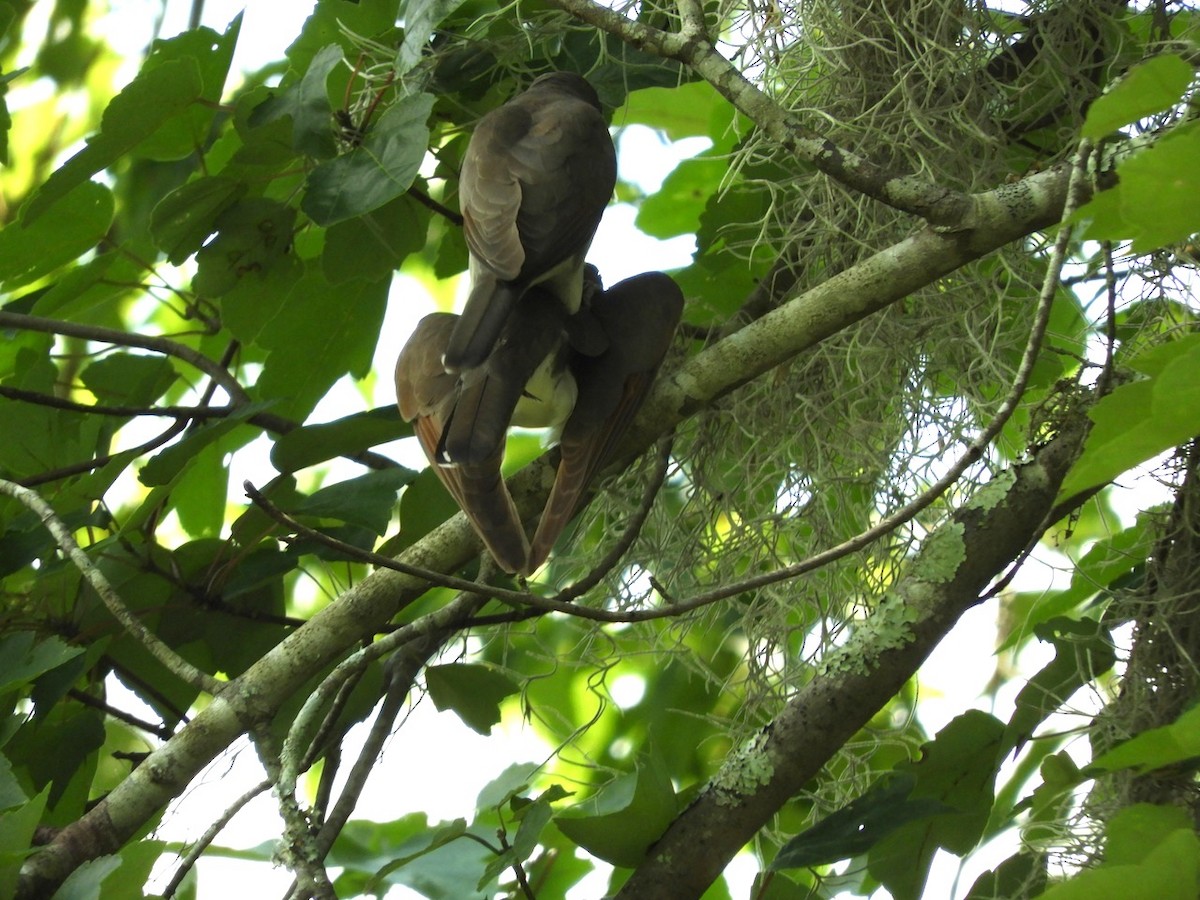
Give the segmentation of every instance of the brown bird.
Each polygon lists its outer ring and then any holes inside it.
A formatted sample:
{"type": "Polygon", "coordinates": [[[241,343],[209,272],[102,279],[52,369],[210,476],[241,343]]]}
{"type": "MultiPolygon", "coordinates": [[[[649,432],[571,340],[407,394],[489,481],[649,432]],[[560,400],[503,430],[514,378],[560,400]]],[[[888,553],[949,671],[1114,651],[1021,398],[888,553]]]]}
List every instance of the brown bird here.
{"type": "Polygon", "coordinates": [[[507,431],[511,424],[533,427],[560,426],[573,407],[576,395],[574,381],[566,367],[565,310],[554,296],[535,287],[506,322],[491,353],[482,364],[459,375],[447,373],[440,362],[459,316],[439,312],[423,318],[399,355],[395,375],[398,407],[405,421],[415,421],[414,431],[435,472],[465,513],[499,565],[509,572],[525,571],[529,542],[500,473],[507,431]]]}
{"type": "Polygon", "coordinates": [[[445,350],[444,367],[454,373],[480,365],[491,351],[510,313],[532,285],[540,284],[560,301],[568,313],[576,313],[582,304],[584,258],[615,186],[617,156],[595,91],[582,77],[566,71],[539,76],[526,91],[482,118],[470,139],[460,175],[460,202],[470,259],[471,293],[445,350]]]}
{"type": "Polygon", "coordinates": [[[603,292],[593,268],[589,273],[591,306],[570,317],[554,295],[538,286],[530,290],[507,319],[494,347],[482,364],[459,374],[447,373],[440,361],[459,317],[439,312],[423,318],[397,359],[396,386],[399,409],[406,421],[415,420],[414,431],[435,470],[497,562],[505,571],[529,574],[541,566],[564,528],[578,511],[595,476],[609,463],[650,387],[672,339],[683,309],[683,295],[671,277],[655,272],[632,277],[603,292]],[[555,481],[530,545],[519,515],[499,472],[509,426],[561,428],[560,459],[555,481]]]}
{"type": "Polygon", "coordinates": [[[588,311],[605,338],[606,349],[597,355],[574,352],[567,363],[578,389],[574,406],[562,429],[560,440],[561,456],[553,488],[542,513],[531,546],[526,571],[532,572],[542,565],[559,536],[580,507],[594,478],[610,461],[651,386],[676,331],[684,305],[683,295],[675,281],[660,271],[634,276],[595,296],[588,311]]]}

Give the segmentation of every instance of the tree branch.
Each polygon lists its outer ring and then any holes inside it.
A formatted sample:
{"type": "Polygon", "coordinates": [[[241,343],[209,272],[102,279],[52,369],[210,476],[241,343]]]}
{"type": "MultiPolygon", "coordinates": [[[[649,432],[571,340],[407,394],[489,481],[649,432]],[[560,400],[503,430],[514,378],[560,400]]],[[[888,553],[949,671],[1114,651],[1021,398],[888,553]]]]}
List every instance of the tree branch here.
{"type": "Polygon", "coordinates": [[[1086,416],[1078,410],[1061,433],[1041,449],[1034,461],[1014,467],[1008,474],[1010,482],[1002,497],[988,491],[988,502],[969,503],[929,537],[909,569],[874,615],[852,635],[851,640],[822,664],[822,669],[748,745],[733,753],[697,800],[674,821],[616,896],[640,900],[677,900],[701,896],[737,851],[824,766],[828,759],[901,688],[964,612],[976,604],[989,583],[1022,553],[1032,534],[1039,532],[1053,503],[1059,485],[1081,447],[1088,426],[1086,416]],[[951,576],[939,561],[950,550],[959,563],[951,576]]]}
{"type": "Polygon", "coordinates": [[[177,654],[148,629],[127,606],[103,574],[92,562],[75,541],[70,530],[49,505],[35,492],[9,481],[0,479],[0,493],[12,497],[34,513],[54,538],[63,554],[72,562],[99,596],[108,610],[127,632],[135,638],[170,672],[190,685],[211,695],[216,695],[224,686],[220,681],[195,667],[177,654]]]}
{"type": "Polygon", "coordinates": [[[667,32],[643,24],[590,0],[550,0],[552,5],[597,28],[614,35],[637,48],[686,65],[728,99],[733,106],[749,118],[773,142],[848,187],[896,209],[919,216],[935,226],[956,230],[965,227],[970,210],[969,198],[962,193],[912,176],[891,172],[811,131],[768,95],[755,86],[700,33],[687,25],[695,17],[685,19],[682,33],[667,32]]]}
{"type": "MultiPolygon", "coordinates": [[[[209,409],[207,416],[213,416],[217,409],[223,409],[223,414],[228,415],[252,403],[251,399],[234,376],[225,366],[191,348],[170,339],[35,316],[0,311],[0,329],[8,328],[69,336],[120,346],[137,347],[180,359],[205,374],[229,395],[232,406],[221,408],[202,406],[209,409]]],[[[273,433],[286,434],[300,427],[298,423],[268,412],[261,412],[248,417],[247,421],[273,433]]],[[[398,463],[381,455],[368,451],[342,455],[346,458],[375,469],[396,468],[398,463]]],[[[164,406],[164,410],[177,408],[164,406]]],[[[156,414],[176,415],[164,412],[156,414]]]]}

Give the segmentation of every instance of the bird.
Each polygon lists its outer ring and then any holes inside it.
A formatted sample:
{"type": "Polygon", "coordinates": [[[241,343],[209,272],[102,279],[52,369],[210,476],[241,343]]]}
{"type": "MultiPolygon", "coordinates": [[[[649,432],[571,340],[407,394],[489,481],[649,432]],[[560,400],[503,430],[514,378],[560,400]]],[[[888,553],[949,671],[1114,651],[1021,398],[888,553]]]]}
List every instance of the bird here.
{"type": "Polygon", "coordinates": [[[493,348],[508,316],[533,285],[540,285],[556,297],[570,315],[578,312],[584,303],[584,259],[616,183],[616,154],[596,91],[583,77],[569,72],[554,72],[537,77],[526,91],[482,117],[468,143],[460,174],[459,195],[469,259],[470,291],[461,317],[455,325],[444,352],[443,364],[448,373],[461,372],[480,365],[493,348]]]}
{"type": "Polygon", "coordinates": [[[446,372],[440,361],[459,317],[449,313],[432,313],[421,320],[399,355],[395,372],[397,402],[403,419],[414,422],[414,432],[437,475],[457,502],[501,568],[511,573],[525,570],[529,542],[500,473],[508,427],[560,427],[576,403],[575,381],[564,363],[568,345],[564,322],[567,312],[553,295],[535,286],[505,324],[490,355],[479,365],[460,374],[446,372]]]}
{"type": "Polygon", "coordinates": [[[592,482],[611,460],[652,385],[675,334],[684,306],[684,296],[674,280],[662,272],[648,272],[627,279],[596,295],[587,313],[603,335],[605,349],[597,354],[574,351],[566,362],[576,385],[576,400],[559,436],[560,459],[552,489],[537,523],[525,569],[533,573],[543,564],[563,530],[578,511],[592,482]]]}
{"type": "Polygon", "coordinates": [[[589,306],[570,316],[554,294],[540,286],[532,287],[505,322],[493,348],[481,364],[461,373],[447,372],[440,360],[461,318],[451,313],[434,313],[422,319],[400,353],[395,374],[397,401],[403,419],[410,421],[428,460],[500,567],[511,574],[530,575],[542,566],[563,530],[579,509],[595,477],[610,462],[650,387],[674,336],[684,306],[683,294],[671,277],[657,271],[634,276],[605,291],[593,266],[587,272],[589,306]],[[561,451],[553,485],[530,540],[500,472],[508,428],[512,426],[549,428],[561,451]]]}

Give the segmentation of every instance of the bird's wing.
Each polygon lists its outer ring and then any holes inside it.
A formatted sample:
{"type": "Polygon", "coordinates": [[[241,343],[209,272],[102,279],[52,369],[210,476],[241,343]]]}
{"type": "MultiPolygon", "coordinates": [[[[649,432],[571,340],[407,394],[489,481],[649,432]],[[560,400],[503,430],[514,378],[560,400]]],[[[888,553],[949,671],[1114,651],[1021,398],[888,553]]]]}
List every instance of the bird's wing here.
{"type": "Polygon", "coordinates": [[[622,281],[595,299],[591,311],[608,338],[608,348],[601,355],[592,357],[576,354],[571,360],[578,391],[575,407],[563,428],[560,444],[561,458],[555,481],[532,541],[528,564],[530,572],[543,564],[555,542],[581,504],[593,479],[613,456],[648,391],[670,344],[683,310],[683,295],[674,281],[663,273],[651,272],[622,281]]]}
{"type": "Polygon", "coordinates": [[[503,446],[502,439],[492,453],[469,465],[453,466],[438,465],[437,456],[447,418],[453,410],[458,391],[458,377],[445,372],[441,365],[441,358],[457,317],[449,314],[436,313],[422,319],[403,349],[397,362],[395,376],[398,406],[405,421],[414,421],[414,431],[436,474],[461,508],[501,568],[511,572],[523,571],[527,560],[528,542],[516,508],[500,475],[503,446]]]}
{"type": "MultiPolygon", "coordinates": [[[[524,398],[528,407],[527,385],[538,370],[558,360],[566,339],[564,328],[566,311],[552,294],[534,286],[515,307],[505,323],[493,349],[480,366],[462,372],[457,399],[447,417],[442,442],[438,449],[438,459],[443,462],[466,464],[476,463],[503,449],[503,443],[518,404],[524,398]]],[[[570,376],[567,372],[550,372],[551,379],[570,376]]]]}
{"type": "MultiPolygon", "coordinates": [[[[461,371],[480,364],[492,349],[506,318],[529,285],[550,277],[563,280],[559,292],[579,294],[579,269],[616,183],[616,153],[593,91],[580,77],[557,72],[554,78],[538,80],[530,89],[482,118],[469,142],[460,175],[460,202],[464,219],[464,234],[471,256],[472,289],[444,360],[449,371],[461,371]]],[[[561,297],[573,312],[579,305],[579,296],[561,297]]]]}

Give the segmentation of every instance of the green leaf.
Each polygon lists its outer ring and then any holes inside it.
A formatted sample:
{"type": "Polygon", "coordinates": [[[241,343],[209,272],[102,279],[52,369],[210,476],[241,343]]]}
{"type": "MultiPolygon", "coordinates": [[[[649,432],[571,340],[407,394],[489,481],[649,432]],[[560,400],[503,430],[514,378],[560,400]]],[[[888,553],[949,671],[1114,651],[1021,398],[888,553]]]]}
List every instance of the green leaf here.
{"type": "Polygon", "coordinates": [[[0,897],[13,897],[16,893],[17,882],[21,866],[33,846],[33,835],[41,821],[48,797],[48,791],[44,791],[19,808],[0,814],[0,897]]]}
{"type": "Polygon", "coordinates": [[[1130,768],[1141,774],[1166,766],[1187,761],[1193,766],[1196,757],[1200,757],[1200,706],[1196,706],[1180,715],[1176,721],[1168,725],[1143,731],[1102,755],[1092,763],[1092,767],[1108,771],[1130,768]]]}
{"type": "Polygon", "coordinates": [[[954,810],[941,802],[931,798],[909,798],[917,779],[910,773],[899,773],[880,779],[864,794],[791,839],[784,845],[770,865],[771,870],[803,868],[829,864],[863,854],[896,829],[911,821],[954,810]]]}
{"type": "Polygon", "coordinates": [[[288,300],[304,273],[304,265],[292,253],[275,259],[265,271],[248,273],[245,277],[238,278],[236,284],[219,298],[222,324],[240,341],[248,345],[258,345],[258,339],[264,328],[286,309],[288,300]]]}
{"type": "Polygon", "coordinates": [[[634,772],[619,776],[607,784],[594,796],[556,816],[555,823],[563,834],[593,855],[614,865],[633,868],[644,859],[647,849],[659,839],[678,813],[678,802],[669,774],[661,760],[652,756],[639,761],[634,772]]]}
{"type": "Polygon", "coordinates": [[[87,860],[75,868],[54,894],[54,900],[101,900],[105,883],[112,874],[120,869],[122,862],[118,855],[104,855],[87,860]]]}
{"type": "MultiPolygon", "coordinates": [[[[1158,371],[1147,379],[1122,385],[1100,400],[1089,412],[1094,424],[1080,456],[1064,480],[1059,496],[1064,498],[1111,480],[1130,468],[1182,443],[1200,433],[1200,335],[1193,334],[1159,348],[1151,358],[1158,371]]],[[[1130,364],[1139,369],[1138,360],[1130,364]]]]}
{"type": "Polygon", "coordinates": [[[385,309],[390,278],[374,282],[352,282],[337,286],[330,285],[318,272],[309,271],[295,285],[287,298],[283,313],[272,318],[258,335],[257,344],[270,351],[255,388],[260,398],[278,398],[277,412],[302,422],[337,379],[348,373],[363,378],[372,370],[374,350],[385,309]]]}
{"type": "Polygon", "coordinates": [[[111,191],[105,186],[85,180],[45,207],[45,214],[34,220],[27,216],[9,224],[0,231],[0,284],[7,290],[35,281],[95,247],[104,237],[111,225],[114,213],[114,201],[111,191]]]}
{"type": "Polygon", "coordinates": [[[389,107],[367,134],[362,144],[349,153],[320,164],[310,173],[301,207],[317,224],[329,225],[375,210],[404,193],[412,184],[424,159],[429,140],[428,120],[435,98],[429,93],[408,96],[389,107]]]}
{"type": "Polygon", "coordinates": [[[369,213],[342,221],[329,227],[321,257],[323,274],[332,285],[352,280],[375,281],[391,275],[408,255],[419,251],[425,246],[430,214],[408,196],[400,196],[369,213]]]}
{"type": "Polygon", "coordinates": [[[167,254],[168,261],[178,264],[200,249],[209,236],[217,229],[216,221],[221,214],[245,195],[247,188],[245,183],[221,176],[208,176],[189,182],[166,196],[155,207],[151,214],[150,229],[156,246],[167,254]]]}
{"type": "Polygon", "coordinates": [[[337,519],[350,524],[363,526],[381,535],[386,531],[395,508],[397,492],[415,477],[416,472],[400,467],[372,472],[322,488],[290,510],[293,514],[337,519]]]}
{"type": "Polygon", "coordinates": [[[181,114],[169,117],[150,135],[139,143],[133,150],[138,157],[159,161],[170,161],[183,159],[202,150],[208,142],[212,124],[217,114],[243,18],[239,12],[222,35],[207,27],[185,31],[169,39],[155,41],[139,76],[154,79],[165,66],[182,61],[196,64],[202,85],[199,102],[189,105],[181,114]]]}
{"type": "Polygon", "coordinates": [[[103,357],[88,365],[80,374],[80,379],[101,405],[148,407],[162,396],[178,379],[178,374],[167,358],[160,356],[147,356],[128,353],[115,353],[103,357]]]}
{"type": "Polygon", "coordinates": [[[203,83],[198,65],[190,58],[157,65],[152,73],[141,73],[110,102],[103,115],[99,132],[90,138],[86,147],[72,157],[48,178],[21,210],[21,221],[28,227],[56,202],[98,172],[133,152],[140,143],[148,138],[166,121],[186,109],[203,94],[203,83]]]}
{"type": "Polygon", "coordinates": [[[910,822],[877,843],[869,852],[868,869],[898,900],[920,897],[935,851],[940,847],[962,856],[973,847],[983,833],[993,802],[995,777],[1001,761],[1003,724],[993,716],[976,710],[970,710],[954,719],[931,741],[922,746],[920,760],[912,763],[904,762],[895,767],[898,772],[913,774],[917,779],[911,795],[912,800],[932,799],[951,807],[953,811],[910,822]]]}
{"type": "Polygon", "coordinates": [[[673,142],[688,137],[706,136],[722,144],[729,142],[730,126],[735,113],[727,100],[705,80],[672,87],[652,87],[631,91],[626,98],[625,106],[614,115],[614,122],[622,124],[641,124],[660,130],[673,142]]]}
{"type": "Polygon", "coordinates": [[[1044,858],[1034,853],[1019,853],[1009,858],[995,868],[979,876],[973,884],[964,900],[992,900],[1002,897],[1028,896],[1035,891],[1040,891],[1046,884],[1046,866],[1044,858]]]}
{"type": "Polygon", "coordinates": [[[659,190],[642,202],[635,220],[637,227],[646,234],[661,239],[687,234],[695,234],[700,226],[701,215],[728,168],[729,144],[714,147],[680,163],[664,180],[659,190]]]}
{"type": "Polygon", "coordinates": [[[43,674],[59,666],[82,653],[82,648],[71,647],[57,637],[53,636],[38,640],[32,631],[18,631],[0,636],[0,695],[18,689],[43,674]]]}
{"type": "Polygon", "coordinates": [[[270,97],[253,110],[249,120],[250,126],[257,127],[287,116],[292,120],[292,145],[296,151],[318,159],[328,159],[336,154],[333,112],[328,94],[327,84],[330,72],[345,58],[341,45],[334,43],[323,47],[313,58],[301,79],[277,95],[270,97]]]}
{"type": "Polygon", "coordinates": [[[244,406],[232,412],[225,418],[205,424],[191,432],[182,440],[161,451],[144,465],[139,472],[139,481],[149,487],[168,485],[182,474],[192,463],[201,449],[211,444],[241,425],[244,421],[267,408],[270,403],[257,403],[244,406]]]}
{"type": "Polygon", "coordinates": [[[1115,851],[1112,859],[1107,858],[1095,868],[1086,869],[1068,880],[1053,886],[1040,896],[1041,900],[1096,900],[1100,898],[1153,898],[1157,900],[1193,900],[1200,892],[1200,840],[1186,821],[1179,827],[1163,829],[1164,822],[1157,822],[1144,833],[1134,831],[1133,825],[1148,826],[1157,817],[1174,817],[1177,821],[1181,812],[1142,804],[1119,811],[1108,823],[1109,850],[1115,851]],[[1128,839],[1132,839],[1128,848],[1119,846],[1128,839]],[[1138,862],[1125,862],[1132,857],[1138,862]],[[1115,838],[1118,847],[1111,847],[1115,838]]]}
{"type": "Polygon", "coordinates": [[[331,422],[305,426],[278,437],[271,452],[271,462],[280,473],[294,472],[344,454],[357,451],[413,434],[411,426],[400,419],[398,411],[393,405],[355,414],[331,422]]]}
{"type": "MultiPolygon", "coordinates": [[[[229,469],[225,459],[237,446],[229,446],[229,436],[223,436],[194,453],[188,463],[186,477],[179,479],[171,492],[171,505],[175,510],[185,533],[192,536],[217,536],[223,527],[227,502],[229,469]]],[[[248,440],[232,441],[239,446],[248,440]]]]}
{"type": "Polygon", "coordinates": [[[1028,614],[1022,618],[1022,627],[1014,629],[1012,634],[999,646],[998,652],[1008,651],[1020,644],[1041,624],[1068,613],[1099,593],[1112,590],[1138,568],[1143,566],[1156,538],[1158,518],[1154,511],[1145,511],[1139,514],[1134,524],[1095,543],[1081,559],[1075,564],[1070,585],[1065,591],[1047,594],[1043,590],[1037,593],[1037,600],[1028,614]]]}
{"type": "Polygon", "coordinates": [[[331,43],[339,43],[349,55],[359,52],[349,35],[378,40],[385,37],[389,43],[394,42],[395,25],[399,15],[400,0],[375,0],[366,4],[354,0],[320,0],[303,26],[300,34],[284,53],[295,72],[304,72],[321,50],[331,43]]]}
{"type": "Polygon", "coordinates": [[[429,667],[426,671],[426,681],[430,696],[439,711],[453,710],[469,728],[486,736],[501,719],[500,702],[520,690],[519,685],[506,673],[490,665],[470,664],[453,664],[429,667]]]}
{"type": "MultiPolygon", "coordinates": [[[[6,811],[27,802],[29,798],[21,788],[13,773],[10,761],[0,754],[0,812],[6,811]]],[[[0,853],[4,852],[3,847],[4,839],[0,836],[0,853]]]]}
{"type": "MultiPolygon", "coordinates": [[[[14,78],[24,73],[27,69],[23,68],[12,72],[4,73],[0,78],[0,165],[9,166],[11,163],[9,149],[9,134],[12,124],[12,119],[7,104],[8,83],[14,78]]],[[[11,7],[6,6],[6,11],[11,15],[11,7]]],[[[1,34],[4,28],[0,28],[1,34]]]]}
{"type": "Polygon", "coordinates": [[[1190,121],[1177,127],[1150,146],[1138,151],[1117,166],[1117,186],[1099,193],[1076,212],[1073,221],[1089,221],[1083,237],[1095,240],[1132,240],[1134,253],[1143,253],[1186,239],[1200,230],[1200,211],[1191,200],[1200,190],[1200,175],[1193,163],[1200,152],[1200,122],[1190,121]]]}
{"type": "Polygon", "coordinates": [[[1081,136],[1095,140],[1141,119],[1166,110],[1178,103],[1192,79],[1193,69],[1176,54],[1161,54],[1135,65],[1107,92],[1093,102],[1089,107],[1081,136]]]}
{"type": "Polygon", "coordinates": [[[404,18],[405,29],[403,42],[396,56],[395,63],[396,76],[401,76],[407,73],[419,62],[437,27],[465,1],[463,0],[409,0],[405,5],[404,18]]]}
{"type": "Polygon", "coordinates": [[[266,197],[250,197],[234,203],[218,215],[214,223],[218,235],[196,253],[197,271],[192,284],[194,291],[206,297],[218,297],[231,291],[241,279],[251,276],[259,278],[283,261],[291,248],[296,212],[292,207],[266,197]]]}

